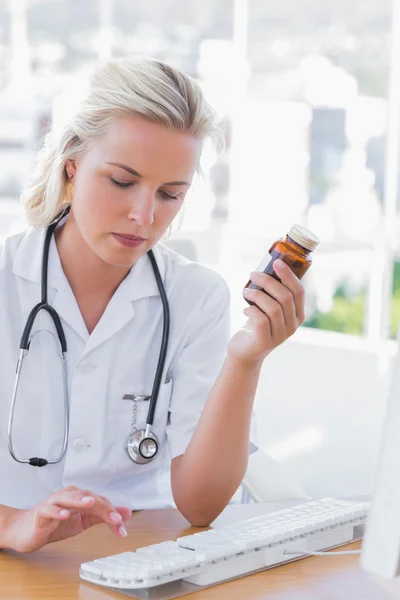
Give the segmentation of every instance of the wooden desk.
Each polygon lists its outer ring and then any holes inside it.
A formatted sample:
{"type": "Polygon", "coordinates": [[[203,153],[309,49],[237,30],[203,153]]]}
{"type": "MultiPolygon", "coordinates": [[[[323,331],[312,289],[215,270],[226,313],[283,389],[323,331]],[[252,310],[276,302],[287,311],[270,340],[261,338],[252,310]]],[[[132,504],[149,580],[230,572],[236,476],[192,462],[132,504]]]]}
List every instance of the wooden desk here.
{"type": "MultiPolygon", "coordinates": [[[[106,526],[98,526],[77,537],[50,545],[35,553],[22,556],[12,552],[0,552],[0,599],[5,600],[121,600],[128,597],[116,592],[87,583],[79,579],[79,567],[81,563],[104,556],[171,539],[197,531],[189,526],[176,509],[135,512],[127,527],[129,536],[124,540],[115,539],[106,526]]],[[[400,599],[400,579],[388,582],[380,582],[362,572],[358,567],[359,556],[354,555],[342,557],[310,557],[182,597],[195,600],[263,600],[381,600],[400,599]]],[[[271,511],[284,506],[250,504],[252,505],[229,506],[215,523],[219,525],[271,511]]],[[[358,549],[361,544],[355,542],[345,549],[358,549]]]]}

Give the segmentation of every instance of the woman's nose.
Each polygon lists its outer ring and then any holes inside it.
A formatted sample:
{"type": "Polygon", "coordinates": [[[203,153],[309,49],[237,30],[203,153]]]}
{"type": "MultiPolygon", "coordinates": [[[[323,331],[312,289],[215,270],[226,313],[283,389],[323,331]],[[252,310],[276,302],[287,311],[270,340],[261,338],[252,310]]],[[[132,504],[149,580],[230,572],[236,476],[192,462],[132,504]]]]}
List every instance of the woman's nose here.
{"type": "Polygon", "coordinates": [[[154,195],[148,192],[144,192],[136,195],[132,202],[132,205],[129,212],[129,219],[135,220],[142,226],[148,226],[152,224],[154,220],[154,195]]]}

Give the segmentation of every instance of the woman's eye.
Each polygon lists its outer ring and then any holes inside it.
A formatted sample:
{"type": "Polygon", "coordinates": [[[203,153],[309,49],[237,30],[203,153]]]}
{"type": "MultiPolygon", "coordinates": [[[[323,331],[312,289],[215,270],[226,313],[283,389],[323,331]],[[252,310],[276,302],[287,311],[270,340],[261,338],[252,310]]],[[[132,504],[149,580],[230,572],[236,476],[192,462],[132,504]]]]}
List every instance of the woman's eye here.
{"type": "Polygon", "coordinates": [[[167,200],[174,200],[178,199],[178,196],[171,195],[164,191],[160,190],[159,189],[159,193],[161,197],[167,200]]]}
{"type": "Polygon", "coordinates": [[[110,181],[116,186],[120,188],[127,188],[133,185],[133,182],[122,182],[117,180],[112,177],[110,177],[110,181]]]}

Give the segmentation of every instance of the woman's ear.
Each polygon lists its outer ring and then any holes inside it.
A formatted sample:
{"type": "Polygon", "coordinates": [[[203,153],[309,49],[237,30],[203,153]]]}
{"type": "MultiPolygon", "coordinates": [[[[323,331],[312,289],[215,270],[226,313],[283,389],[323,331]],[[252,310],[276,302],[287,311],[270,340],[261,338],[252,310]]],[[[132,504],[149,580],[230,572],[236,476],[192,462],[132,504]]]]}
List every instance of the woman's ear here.
{"type": "Polygon", "coordinates": [[[73,180],[76,174],[76,161],[73,159],[67,159],[65,164],[65,168],[67,175],[70,180],[73,180]]]}

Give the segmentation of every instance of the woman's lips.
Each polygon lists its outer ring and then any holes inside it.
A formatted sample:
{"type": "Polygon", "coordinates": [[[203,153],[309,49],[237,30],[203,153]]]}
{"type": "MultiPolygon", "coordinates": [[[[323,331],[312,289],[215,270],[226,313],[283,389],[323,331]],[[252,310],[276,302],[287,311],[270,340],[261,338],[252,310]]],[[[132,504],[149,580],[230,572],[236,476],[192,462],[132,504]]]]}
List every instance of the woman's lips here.
{"type": "Polygon", "coordinates": [[[123,246],[133,248],[138,247],[143,244],[146,240],[145,238],[138,237],[125,234],[112,233],[113,237],[123,246]]]}

